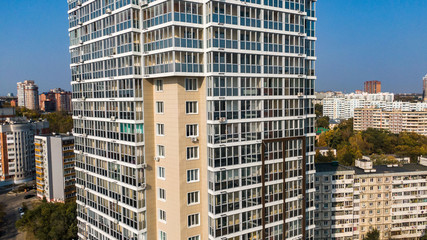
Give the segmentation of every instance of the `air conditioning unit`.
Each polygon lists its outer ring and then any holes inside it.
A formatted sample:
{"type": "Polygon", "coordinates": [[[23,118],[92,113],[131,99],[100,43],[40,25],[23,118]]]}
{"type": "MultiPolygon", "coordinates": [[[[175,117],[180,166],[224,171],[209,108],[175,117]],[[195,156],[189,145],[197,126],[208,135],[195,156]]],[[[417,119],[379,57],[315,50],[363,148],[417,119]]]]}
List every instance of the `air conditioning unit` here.
{"type": "Polygon", "coordinates": [[[303,97],[304,95],[304,93],[302,92],[298,92],[297,96],[298,94],[298,97],[303,97]]]}
{"type": "Polygon", "coordinates": [[[76,82],[81,82],[81,79],[77,77],[76,80],[76,82]]]}
{"type": "Polygon", "coordinates": [[[80,62],[81,64],[84,63],[84,59],[81,59],[80,62]]]}
{"type": "Polygon", "coordinates": [[[85,95],[84,97],[83,95],[82,100],[85,101],[86,99],[85,95]]]}
{"type": "Polygon", "coordinates": [[[83,22],[79,21],[78,20],[78,25],[83,25],[83,22]]]}
{"type": "Polygon", "coordinates": [[[83,44],[85,42],[83,40],[79,40],[79,44],[83,44]]]}
{"type": "Polygon", "coordinates": [[[145,169],[146,167],[147,169],[147,165],[148,164],[145,163],[141,164],[141,167],[145,169]]]}
{"type": "Polygon", "coordinates": [[[220,119],[219,117],[219,122],[222,123],[226,121],[227,119],[225,117],[221,117],[220,119]]]}
{"type": "Polygon", "coordinates": [[[143,189],[146,189],[146,183],[143,183],[139,186],[143,189]]]}
{"type": "Polygon", "coordinates": [[[109,8],[107,8],[106,11],[107,14],[111,14],[112,12],[113,11],[109,8]]]}
{"type": "Polygon", "coordinates": [[[191,140],[193,143],[198,142],[198,138],[196,137],[192,137],[191,140]]]}
{"type": "Polygon", "coordinates": [[[82,133],[82,137],[86,138],[87,136],[88,135],[84,133],[83,135],[82,133]]]}
{"type": "Polygon", "coordinates": [[[148,0],[140,0],[140,6],[143,7],[148,5],[148,0]]]}
{"type": "Polygon", "coordinates": [[[79,0],[78,2],[77,0],[77,6],[81,6],[82,4],[83,3],[79,0]]]}
{"type": "Polygon", "coordinates": [[[82,114],[81,116],[79,113],[78,118],[82,118],[82,114]]]}
{"type": "Polygon", "coordinates": [[[157,163],[158,162],[160,161],[160,157],[154,157],[154,159],[157,163]]]}
{"type": "Polygon", "coordinates": [[[110,120],[111,118],[111,121],[115,121],[116,119],[116,117],[115,116],[111,116],[110,120]]]}

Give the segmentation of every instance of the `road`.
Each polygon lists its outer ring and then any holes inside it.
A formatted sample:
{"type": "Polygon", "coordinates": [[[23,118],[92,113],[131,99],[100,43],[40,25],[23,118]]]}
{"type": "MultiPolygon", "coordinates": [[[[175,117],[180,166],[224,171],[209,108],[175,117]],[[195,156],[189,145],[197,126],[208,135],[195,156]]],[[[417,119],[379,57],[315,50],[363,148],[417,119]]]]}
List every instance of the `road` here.
{"type": "Polygon", "coordinates": [[[0,240],[10,240],[14,239],[19,240],[24,240],[25,238],[23,233],[19,233],[15,227],[15,222],[19,219],[19,215],[18,208],[23,206],[21,204],[25,202],[29,208],[33,201],[37,201],[36,193],[35,190],[32,190],[27,193],[8,193],[10,194],[4,192],[0,194],[0,201],[5,207],[6,215],[4,224],[0,228],[0,240]],[[24,199],[24,195],[31,194],[35,196],[28,199],[24,199]]]}

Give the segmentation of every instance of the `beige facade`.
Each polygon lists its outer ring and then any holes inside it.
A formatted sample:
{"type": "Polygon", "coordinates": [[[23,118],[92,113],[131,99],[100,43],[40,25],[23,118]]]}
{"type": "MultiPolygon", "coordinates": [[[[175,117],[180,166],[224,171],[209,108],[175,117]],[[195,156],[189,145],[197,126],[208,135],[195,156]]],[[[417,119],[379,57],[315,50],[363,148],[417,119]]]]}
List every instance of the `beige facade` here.
{"type": "Polygon", "coordinates": [[[181,236],[176,239],[188,239],[194,236],[200,236],[200,239],[207,239],[207,228],[201,226],[207,226],[207,205],[200,204],[207,201],[207,186],[202,182],[207,182],[206,170],[207,166],[206,151],[206,132],[199,132],[197,140],[186,136],[186,125],[197,124],[199,129],[205,129],[206,117],[206,104],[205,83],[203,78],[197,78],[198,86],[196,91],[185,91],[185,77],[166,78],[144,80],[145,118],[146,139],[151,138],[155,141],[146,143],[146,162],[156,170],[147,172],[147,183],[150,187],[147,191],[147,215],[147,221],[153,223],[147,226],[147,239],[156,239],[159,230],[166,232],[168,237],[181,236]],[[187,101],[194,101],[198,103],[198,114],[186,114],[186,105],[187,101]],[[199,169],[199,181],[187,183],[187,170],[199,169]],[[187,147],[198,147],[198,158],[187,160],[187,147]],[[199,225],[192,227],[188,227],[188,217],[193,214],[199,214],[199,225]],[[198,203],[188,205],[188,196],[186,195],[191,192],[198,192],[199,199],[198,203]],[[163,113],[158,113],[156,107],[159,102],[163,103],[164,108],[163,113]],[[165,189],[166,199],[159,199],[159,189],[165,189]],[[158,156],[158,146],[164,146],[164,156],[158,156]],[[159,213],[162,209],[166,214],[166,221],[160,219],[159,213]],[[163,134],[159,133],[158,124],[163,124],[163,134]],[[164,168],[164,177],[160,177],[159,167],[164,168]],[[156,84],[161,82],[162,90],[158,90],[156,84]]]}
{"type": "Polygon", "coordinates": [[[359,109],[355,109],[354,114],[354,130],[360,131],[370,128],[380,129],[384,129],[397,134],[404,131],[407,132],[414,132],[423,135],[427,135],[427,111],[413,111],[409,112],[405,111],[386,111],[382,109],[378,108],[361,108],[359,109]]]}
{"type": "Polygon", "coordinates": [[[33,110],[38,110],[39,108],[39,102],[38,87],[33,80],[26,80],[23,82],[18,82],[17,85],[18,105],[18,106],[33,110]]]}

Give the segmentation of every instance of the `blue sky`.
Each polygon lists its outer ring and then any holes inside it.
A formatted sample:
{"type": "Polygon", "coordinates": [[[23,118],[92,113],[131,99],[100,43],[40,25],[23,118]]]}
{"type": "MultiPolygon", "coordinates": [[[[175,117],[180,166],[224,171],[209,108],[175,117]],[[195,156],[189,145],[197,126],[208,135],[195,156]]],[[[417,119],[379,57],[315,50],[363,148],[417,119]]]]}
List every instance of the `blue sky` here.
{"type": "MultiPolygon", "coordinates": [[[[422,78],[427,72],[427,0],[318,0],[317,5],[317,38],[317,90],[338,90],[350,92],[356,89],[362,89],[364,80],[382,80],[384,91],[399,92],[421,92],[422,78]]],[[[0,11],[0,96],[10,92],[16,93],[16,82],[31,79],[36,81],[41,91],[58,87],[70,89],[70,75],[69,66],[67,5],[65,0],[16,0],[12,1],[3,1],[0,11]]]]}

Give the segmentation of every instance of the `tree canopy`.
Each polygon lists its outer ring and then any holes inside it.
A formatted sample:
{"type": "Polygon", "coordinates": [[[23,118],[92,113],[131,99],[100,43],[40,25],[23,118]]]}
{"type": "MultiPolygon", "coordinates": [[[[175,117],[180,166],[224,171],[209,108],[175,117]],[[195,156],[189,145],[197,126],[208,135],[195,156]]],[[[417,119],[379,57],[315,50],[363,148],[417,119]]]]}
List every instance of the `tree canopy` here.
{"type": "Polygon", "coordinates": [[[42,114],[40,112],[32,110],[23,107],[19,107],[17,108],[16,109],[16,115],[19,116],[25,117],[32,120],[45,119],[49,122],[49,128],[51,132],[62,133],[71,132],[73,128],[73,123],[72,116],[69,114],[65,112],[54,112],[50,113],[42,114]]]}
{"type": "Polygon", "coordinates": [[[381,239],[379,238],[380,236],[380,232],[376,229],[372,229],[374,230],[370,230],[367,234],[366,237],[363,238],[363,240],[377,240],[381,239]]]}
{"type": "MultiPolygon", "coordinates": [[[[354,160],[360,158],[364,155],[374,157],[374,165],[395,163],[395,160],[385,154],[393,154],[400,157],[410,157],[412,163],[416,163],[419,156],[427,154],[427,137],[415,133],[407,132],[402,132],[399,134],[394,134],[386,130],[374,129],[370,128],[364,131],[353,131],[353,120],[349,119],[340,123],[335,129],[322,133],[319,137],[317,144],[319,146],[330,147],[337,150],[337,160],[344,165],[354,165],[354,160]]],[[[316,162],[324,161],[324,158],[320,159],[316,158],[316,162]]]]}
{"type": "Polygon", "coordinates": [[[47,203],[45,201],[32,210],[26,211],[23,217],[16,222],[16,227],[22,231],[27,231],[34,234],[35,238],[41,240],[68,240],[77,239],[77,227],[76,204],[75,202],[65,203],[47,203]]]}

